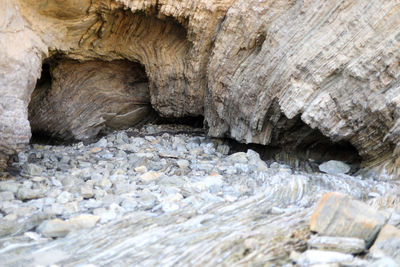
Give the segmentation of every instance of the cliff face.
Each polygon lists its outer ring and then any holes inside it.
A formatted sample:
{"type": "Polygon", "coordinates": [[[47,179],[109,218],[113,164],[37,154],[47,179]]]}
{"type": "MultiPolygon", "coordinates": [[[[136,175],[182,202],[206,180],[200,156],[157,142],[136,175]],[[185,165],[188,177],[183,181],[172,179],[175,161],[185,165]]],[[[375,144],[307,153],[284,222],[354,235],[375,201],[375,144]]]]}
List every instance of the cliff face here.
{"type": "MultiPolygon", "coordinates": [[[[44,60],[48,58],[58,58],[62,61],[74,59],[79,62],[123,60],[143,64],[147,77],[151,104],[162,116],[173,117],[204,115],[209,135],[231,137],[241,142],[265,144],[286,143],[279,138],[295,131],[298,144],[304,139],[312,140],[311,132],[296,131],[293,120],[300,121],[335,141],[347,141],[357,148],[365,166],[375,168],[381,177],[398,174],[397,147],[400,141],[399,104],[399,73],[400,16],[397,1],[338,1],[214,0],[177,1],[173,0],[130,0],[64,1],[0,0],[0,31],[0,158],[4,159],[29,141],[30,131],[27,108],[44,60]]],[[[68,80],[70,98],[59,97],[51,103],[55,106],[70,105],[63,100],[80,101],[73,93],[82,87],[81,79],[68,80]]],[[[42,98],[33,98],[31,115],[40,111],[42,98]]],[[[59,131],[56,121],[40,126],[59,131]]],[[[60,77],[68,76],[69,70],[65,68],[58,72],[60,77]]],[[[105,110],[96,109],[100,121],[105,110]]],[[[92,79],[105,76],[93,73],[92,79]]],[[[39,120],[32,116],[31,122],[39,120]]],[[[69,114],[72,122],[75,116],[69,114]]]]}

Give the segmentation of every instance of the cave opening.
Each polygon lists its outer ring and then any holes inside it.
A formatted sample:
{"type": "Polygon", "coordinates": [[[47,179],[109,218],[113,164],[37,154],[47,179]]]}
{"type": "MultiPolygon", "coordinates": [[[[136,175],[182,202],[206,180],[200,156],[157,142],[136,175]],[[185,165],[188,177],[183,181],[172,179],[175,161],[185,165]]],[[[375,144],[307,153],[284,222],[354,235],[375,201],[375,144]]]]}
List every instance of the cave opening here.
{"type": "Polygon", "coordinates": [[[199,129],[203,129],[204,116],[188,116],[180,118],[169,118],[160,116],[152,107],[150,102],[149,83],[145,68],[142,64],[125,60],[115,60],[110,62],[95,60],[81,62],[67,58],[61,55],[55,55],[43,61],[41,75],[32,94],[28,109],[28,116],[31,126],[32,135],[30,144],[61,145],[69,145],[81,141],[87,144],[95,141],[113,131],[131,128],[138,128],[149,123],[158,125],[169,124],[184,125],[199,129]]]}
{"type": "MultiPolygon", "coordinates": [[[[103,136],[115,130],[131,128],[139,128],[147,124],[165,125],[166,124],[191,126],[197,134],[200,128],[206,136],[203,116],[176,118],[161,117],[152,107],[150,102],[149,81],[145,68],[141,64],[124,60],[116,60],[109,62],[94,60],[82,62],[58,56],[54,56],[44,61],[41,76],[32,95],[29,107],[29,118],[32,130],[31,143],[36,143],[50,145],[67,145],[80,141],[86,144],[96,141],[103,136]]],[[[313,172],[319,171],[317,166],[325,161],[332,160],[343,161],[351,166],[351,173],[355,173],[359,168],[361,159],[356,148],[346,141],[334,142],[319,131],[311,128],[302,121],[300,116],[290,119],[282,116],[273,129],[270,145],[244,144],[229,138],[223,140],[230,148],[230,153],[245,152],[249,149],[257,151],[262,159],[270,163],[275,162],[286,164],[293,168],[313,172]]]]}
{"type": "Polygon", "coordinates": [[[290,119],[283,115],[277,124],[275,129],[272,134],[270,145],[250,144],[243,144],[231,139],[227,140],[230,147],[230,153],[241,152],[246,152],[249,148],[259,153],[261,158],[269,163],[276,162],[287,165],[294,169],[310,172],[319,172],[318,166],[324,162],[331,160],[342,161],[351,167],[349,174],[355,174],[359,170],[362,159],[357,150],[350,142],[344,141],[334,142],[328,137],[324,135],[317,129],[313,129],[302,121],[300,115],[290,119]]]}
{"type": "Polygon", "coordinates": [[[132,126],[139,125],[159,119],[157,114],[151,106],[148,79],[145,68],[142,64],[125,60],[102,61],[98,60],[79,61],[56,55],[43,61],[41,75],[31,96],[31,100],[28,107],[28,117],[32,132],[31,143],[37,143],[54,145],[69,144],[80,141],[87,143],[92,142],[112,130],[124,129],[132,126]]]}

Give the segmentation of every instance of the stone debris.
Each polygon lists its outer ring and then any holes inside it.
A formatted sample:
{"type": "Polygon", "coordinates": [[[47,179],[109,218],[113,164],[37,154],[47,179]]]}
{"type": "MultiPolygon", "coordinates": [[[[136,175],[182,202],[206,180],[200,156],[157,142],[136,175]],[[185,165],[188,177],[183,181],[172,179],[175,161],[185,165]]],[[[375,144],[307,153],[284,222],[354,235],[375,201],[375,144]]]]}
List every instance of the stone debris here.
{"type": "Polygon", "coordinates": [[[380,230],[388,219],[384,214],[374,209],[361,201],[355,200],[348,196],[340,193],[333,192],[325,194],[319,201],[311,218],[310,223],[310,229],[320,235],[343,237],[351,237],[363,239],[367,245],[371,244],[380,230]]]}
{"type": "MultiPolygon", "coordinates": [[[[100,265],[126,264],[151,266],[170,265],[176,259],[182,257],[182,265],[219,265],[224,262],[228,265],[235,265],[239,260],[241,265],[261,265],[290,263],[288,255],[295,250],[304,251],[310,235],[309,222],[314,205],[322,194],[335,191],[350,195],[346,197],[333,193],[319,204],[313,217],[316,224],[311,228],[322,236],[313,237],[307,245],[312,251],[343,252],[346,260],[354,253],[353,263],[363,261],[357,253],[364,250],[364,242],[372,238],[375,225],[382,225],[375,215],[381,213],[368,209],[365,204],[350,198],[373,200],[393,196],[400,190],[396,183],[377,181],[342,174],[337,176],[321,173],[306,173],[275,162],[264,162],[258,153],[252,150],[225,155],[224,141],[207,138],[197,133],[191,135],[192,128],[183,128],[187,134],[175,134],[180,126],[158,125],[146,125],[142,128],[110,133],[93,144],[76,143],[68,146],[32,145],[17,156],[22,159],[13,163],[13,168],[23,169],[34,156],[35,164],[41,171],[32,176],[18,175],[0,183],[0,261],[6,265],[29,265],[31,257],[42,257],[45,249],[50,254],[55,245],[61,251],[74,249],[75,253],[62,261],[60,265],[82,264],[92,257],[97,257],[94,261],[100,265]],[[364,240],[332,238],[325,235],[344,236],[357,236],[364,240]],[[355,226],[360,221],[366,229],[359,235],[355,226]],[[6,244],[16,244],[1,251],[6,244]],[[333,211],[340,216],[330,217],[333,211]],[[333,228],[326,227],[325,223],[331,223],[333,228]],[[351,216],[347,218],[344,212],[348,212],[351,216]],[[322,220],[317,214],[325,216],[322,220]],[[23,242],[23,248],[17,246],[23,242]]],[[[301,262],[308,262],[313,255],[328,255],[339,261],[341,254],[329,254],[309,252],[301,262]]],[[[385,216],[396,224],[396,208],[385,210],[385,216]]]]}

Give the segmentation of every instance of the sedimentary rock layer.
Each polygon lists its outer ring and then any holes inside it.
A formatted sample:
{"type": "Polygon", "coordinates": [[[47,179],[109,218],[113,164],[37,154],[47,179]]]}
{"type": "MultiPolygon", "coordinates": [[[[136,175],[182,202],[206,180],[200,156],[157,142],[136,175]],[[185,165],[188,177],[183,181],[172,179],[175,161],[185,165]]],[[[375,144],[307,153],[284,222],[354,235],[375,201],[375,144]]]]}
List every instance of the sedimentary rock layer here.
{"type": "Polygon", "coordinates": [[[1,6],[6,15],[1,23],[2,57],[7,64],[1,66],[3,73],[0,80],[1,94],[19,101],[0,100],[7,103],[0,115],[2,117],[14,117],[16,124],[9,119],[1,121],[1,151],[15,151],[19,145],[26,143],[30,134],[26,108],[40,69],[40,62],[46,55],[43,51],[82,61],[97,59],[107,61],[123,59],[144,65],[148,78],[152,106],[163,116],[176,117],[204,115],[211,136],[230,136],[241,142],[265,144],[274,144],[274,137],[286,131],[291,119],[296,118],[335,141],[347,141],[357,148],[365,166],[375,166],[381,176],[397,174],[397,146],[400,141],[399,128],[399,48],[400,20],[398,1],[346,1],[206,0],[186,1],[166,0],[129,0],[63,1],[1,0],[1,6]],[[9,44],[20,37],[26,41],[15,48],[9,44]],[[10,135],[6,131],[19,132],[10,135]]]}

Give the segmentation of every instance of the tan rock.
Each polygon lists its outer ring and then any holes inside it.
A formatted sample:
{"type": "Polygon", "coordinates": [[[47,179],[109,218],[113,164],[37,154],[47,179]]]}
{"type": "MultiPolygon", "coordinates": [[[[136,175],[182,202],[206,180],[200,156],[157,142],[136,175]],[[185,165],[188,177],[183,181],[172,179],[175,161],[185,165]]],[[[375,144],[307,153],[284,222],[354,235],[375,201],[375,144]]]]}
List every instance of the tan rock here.
{"type": "Polygon", "coordinates": [[[139,178],[143,183],[147,184],[152,182],[158,179],[162,174],[161,172],[151,171],[144,173],[143,174],[139,176],[139,178]]]}
{"type": "Polygon", "coordinates": [[[316,232],[321,235],[343,237],[350,237],[359,238],[365,240],[367,246],[372,242],[387,219],[384,215],[362,202],[357,200],[352,199],[346,195],[338,193],[326,193],[319,201],[310,220],[310,230],[316,232]]]}

